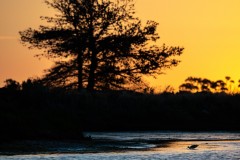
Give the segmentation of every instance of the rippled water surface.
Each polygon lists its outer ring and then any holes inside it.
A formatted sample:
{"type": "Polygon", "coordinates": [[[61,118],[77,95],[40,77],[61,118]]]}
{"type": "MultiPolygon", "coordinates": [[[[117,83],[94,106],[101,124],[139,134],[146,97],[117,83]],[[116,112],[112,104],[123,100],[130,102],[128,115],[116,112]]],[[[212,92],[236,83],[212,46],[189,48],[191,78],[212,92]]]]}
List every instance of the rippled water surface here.
{"type": "Polygon", "coordinates": [[[30,154],[20,154],[8,156],[4,155],[0,156],[0,159],[13,160],[38,160],[42,159],[51,160],[76,160],[80,159],[87,160],[99,160],[97,159],[110,160],[114,159],[118,160],[127,159],[131,160],[146,159],[185,159],[240,159],[240,133],[218,132],[197,132],[193,133],[187,132],[119,132],[113,133],[107,132],[97,133],[90,132],[85,134],[92,137],[93,141],[94,142],[81,144],[75,143],[55,143],[49,145],[49,143],[43,143],[40,145],[45,145],[49,148],[47,152],[33,152],[30,154]],[[195,144],[199,146],[195,149],[191,150],[186,147],[195,144]]]}

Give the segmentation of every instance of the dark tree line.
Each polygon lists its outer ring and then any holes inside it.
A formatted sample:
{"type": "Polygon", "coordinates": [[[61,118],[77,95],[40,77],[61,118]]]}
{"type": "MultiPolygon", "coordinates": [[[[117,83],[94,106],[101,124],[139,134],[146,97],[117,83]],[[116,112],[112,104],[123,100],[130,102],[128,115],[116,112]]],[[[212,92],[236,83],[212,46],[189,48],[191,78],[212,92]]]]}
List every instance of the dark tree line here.
{"type": "MultiPolygon", "coordinates": [[[[182,91],[195,93],[198,92],[205,92],[218,93],[222,92],[223,93],[233,93],[235,92],[234,83],[235,83],[234,80],[231,79],[231,77],[227,76],[226,75],[225,80],[221,80],[213,81],[206,78],[192,77],[188,77],[185,81],[185,83],[184,83],[179,86],[179,90],[180,92],[182,91]]],[[[239,80],[239,85],[237,86],[239,89],[240,85],[240,81],[239,80]]]]}
{"type": "Polygon", "coordinates": [[[4,87],[0,89],[0,124],[3,128],[0,133],[0,142],[2,141],[18,139],[22,140],[27,139],[32,139],[37,140],[46,139],[50,140],[57,139],[63,140],[74,139],[81,139],[81,131],[94,131],[153,130],[186,130],[190,131],[197,130],[239,130],[240,99],[240,94],[221,94],[217,93],[213,94],[198,93],[194,94],[188,93],[179,93],[145,94],[133,92],[110,91],[108,92],[96,92],[95,94],[72,92],[65,92],[62,88],[55,90],[49,90],[36,81],[30,79],[21,83],[11,80],[7,80],[4,87]],[[194,122],[194,126],[193,124],[188,122],[194,122]]]}
{"type": "Polygon", "coordinates": [[[43,56],[49,58],[53,58],[55,65],[51,68],[47,70],[45,75],[42,80],[46,85],[56,87],[62,87],[81,90],[85,88],[89,90],[102,89],[100,90],[119,89],[127,89],[145,86],[142,77],[143,75],[154,76],[162,73],[164,68],[170,68],[178,65],[180,61],[173,58],[182,54],[184,48],[178,47],[160,46],[153,44],[160,38],[156,31],[158,23],[149,20],[144,26],[139,18],[135,17],[134,4],[132,0],[118,0],[114,1],[108,0],[46,0],[45,3],[51,8],[55,9],[58,13],[53,17],[40,17],[47,21],[50,25],[41,26],[37,29],[29,28],[20,32],[21,42],[31,48],[41,49],[46,52],[38,56],[43,56]]]}
{"type": "Polygon", "coordinates": [[[11,93],[19,92],[20,91],[27,92],[31,94],[38,92],[49,91],[50,91],[50,87],[49,89],[46,85],[45,87],[44,85],[40,79],[34,79],[28,78],[30,79],[25,80],[21,83],[13,79],[7,79],[4,81],[4,85],[1,89],[11,93]]]}

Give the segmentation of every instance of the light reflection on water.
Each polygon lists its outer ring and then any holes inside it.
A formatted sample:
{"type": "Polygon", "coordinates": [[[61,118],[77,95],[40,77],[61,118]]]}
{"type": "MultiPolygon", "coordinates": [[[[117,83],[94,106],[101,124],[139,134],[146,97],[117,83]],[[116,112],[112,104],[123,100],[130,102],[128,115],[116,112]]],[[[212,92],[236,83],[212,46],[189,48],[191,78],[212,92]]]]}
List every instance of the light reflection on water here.
{"type": "Polygon", "coordinates": [[[192,153],[197,152],[216,151],[230,151],[239,150],[240,152],[240,141],[236,140],[237,141],[185,141],[175,142],[171,142],[165,147],[153,148],[152,151],[155,151],[167,153],[167,152],[170,153],[174,152],[175,153],[192,153]],[[192,145],[195,144],[199,146],[195,149],[188,149],[188,146],[192,145]]]}
{"type": "Polygon", "coordinates": [[[95,153],[88,152],[84,153],[83,152],[79,153],[76,152],[67,154],[62,152],[53,154],[43,154],[27,155],[5,156],[0,156],[0,159],[9,160],[38,160],[42,159],[51,160],[96,160],[100,159],[107,160],[118,160],[127,159],[131,160],[144,159],[168,159],[172,160],[193,159],[240,159],[240,133],[214,132],[209,133],[205,132],[201,133],[179,132],[129,132],[107,133],[96,133],[90,132],[85,134],[92,136],[91,137],[95,140],[109,141],[109,143],[103,145],[105,148],[107,144],[109,148],[110,147],[118,147],[120,150],[111,150],[107,152],[100,150],[95,153]],[[154,142],[157,140],[174,140],[167,143],[162,144],[154,142]],[[190,151],[187,147],[193,144],[200,145],[195,149],[190,151]],[[115,141],[122,142],[120,143],[111,144],[115,141]],[[136,142],[140,141],[140,143],[136,142]],[[121,148],[125,149],[121,150],[121,148]]]}

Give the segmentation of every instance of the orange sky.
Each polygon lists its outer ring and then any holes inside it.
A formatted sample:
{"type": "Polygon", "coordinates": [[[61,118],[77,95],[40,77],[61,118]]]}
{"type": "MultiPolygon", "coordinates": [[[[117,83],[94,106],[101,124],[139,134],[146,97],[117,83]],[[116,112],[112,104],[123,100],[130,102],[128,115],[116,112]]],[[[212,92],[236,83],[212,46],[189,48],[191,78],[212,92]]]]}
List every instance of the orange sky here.
{"type": "MultiPolygon", "coordinates": [[[[165,43],[168,45],[179,45],[185,48],[184,54],[180,58],[182,61],[179,66],[170,70],[166,70],[166,74],[160,76],[155,80],[151,80],[152,85],[159,88],[163,88],[167,85],[171,85],[177,88],[189,76],[205,77],[213,80],[222,79],[227,75],[236,80],[240,79],[240,18],[240,0],[175,0],[136,0],[136,5],[137,15],[143,20],[154,20],[159,22],[158,32],[161,38],[159,44],[165,43]]],[[[39,60],[33,55],[41,52],[37,50],[29,50],[20,44],[19,39],[18,31],[31,27],[37,28],[41,23],[39,16],[52,14],[50,8],[49,10],[42,0],[0,0],[0,87],[5,79],[12,78],[21,82],[29,77],[34,77],[42,75],[44,69],[51,67],[51,62],[43,58],[39,60]]]]}

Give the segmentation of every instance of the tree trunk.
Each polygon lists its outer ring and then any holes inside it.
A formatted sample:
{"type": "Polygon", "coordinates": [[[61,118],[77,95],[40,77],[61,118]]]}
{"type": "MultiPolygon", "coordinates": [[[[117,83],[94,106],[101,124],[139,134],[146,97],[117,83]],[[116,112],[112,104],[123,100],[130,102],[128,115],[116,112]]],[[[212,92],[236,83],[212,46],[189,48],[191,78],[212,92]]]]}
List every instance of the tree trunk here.
{"type": "MultiPolygon", "coordinates": [[[[92,8],[90,5],[90,9],[89,13],[90,11],[89,24],[89,49],[91,53],[91,62],[89,74],[88,80],[88,84],[87,89],[90,91],[94,90],[95,84],[95,71],[97,67],[97,60],[96,43],[94,37],[94,32],[93,21],[94,21],[92,8]]],[[[93,1],[91,1],[90,3],[92,6],[93,2],[93,1]]]]}
{"type": "Polygon", "coordinates": [[[77,63],[78,67],[78,90],[80,93],[83,87],[83,72],[82,74],[83,66],[83,61],[82,57],[83,59],[82,55],[84,55],[82,53],[83,51],[80,51],[81,53],[79,53],[77,59],[77,61],[78,65],[77,63]]]}
{"type": "Polygon", "coordinates": [[[95,41],[93,37],[90,40],[91,45],[90,43],[90,45],[92,53],[91,56],[91,62],[89,74],[88,83],[87,89],[90,91],[94,90],[95,84],[95,71],[97,67],[97,57],[96,57],[97,55],[95,45],[95,41]]]}

